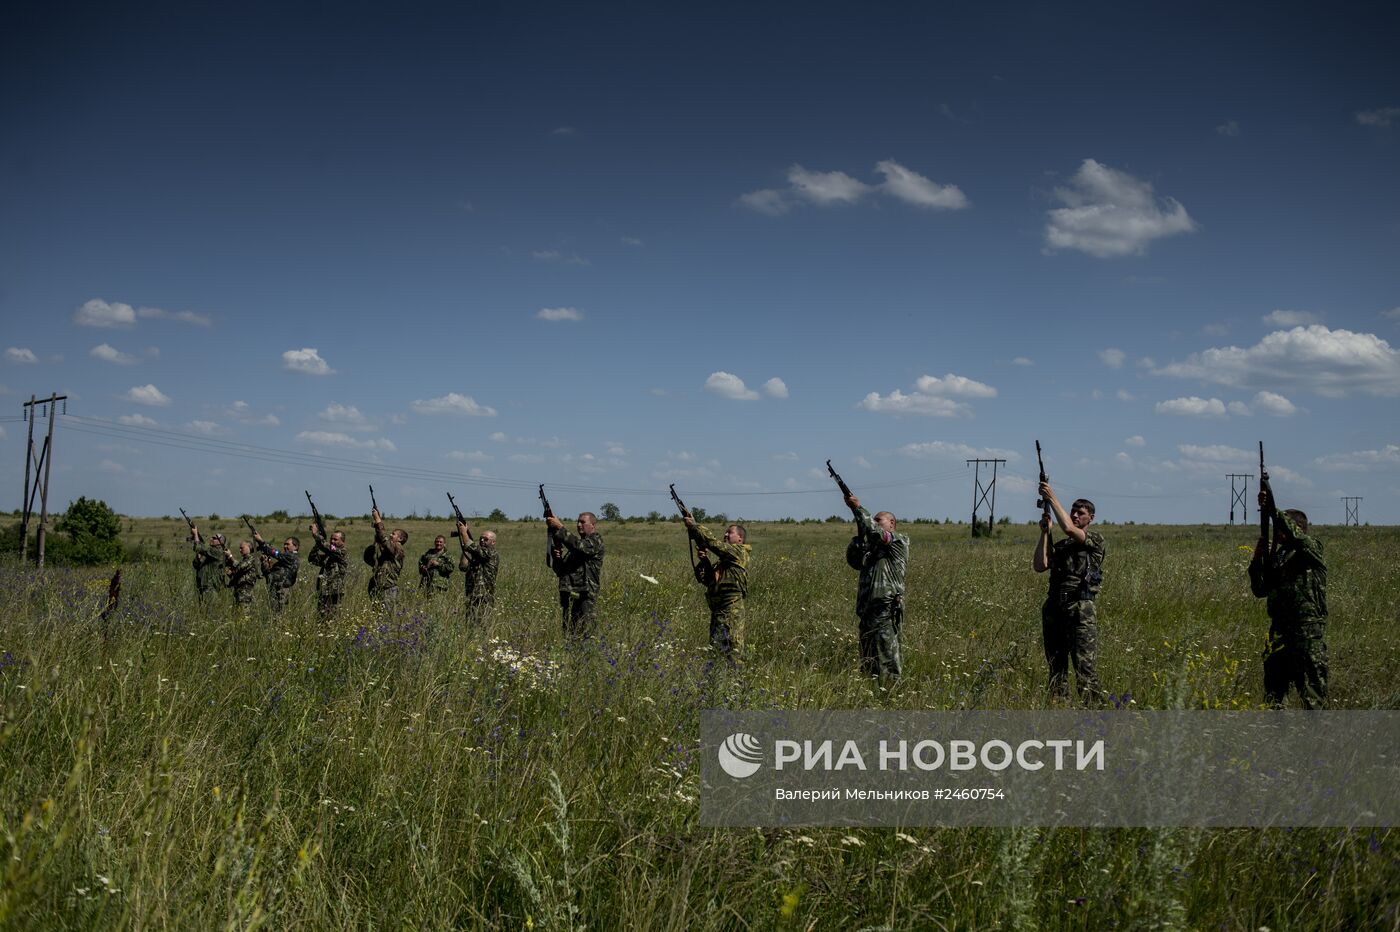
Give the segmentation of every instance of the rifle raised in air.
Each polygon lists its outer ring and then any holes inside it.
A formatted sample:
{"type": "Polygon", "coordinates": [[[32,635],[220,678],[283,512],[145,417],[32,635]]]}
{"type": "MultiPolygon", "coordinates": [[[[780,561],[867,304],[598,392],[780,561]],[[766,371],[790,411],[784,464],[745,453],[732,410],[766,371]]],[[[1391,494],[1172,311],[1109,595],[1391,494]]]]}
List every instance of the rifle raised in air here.
{"type": "Polygon", "coordinates": [[[315,536],[319,539],[324,539],[328,538],[328,532],[321,515],[310,495],[309,490],[305,492],[316,529],[315,536]]]}
{"type": "Polygon", "coordinates": [[[829,458],[826,462],[828,472],[830,477],[834,479],[843,495],[849,497],[853,495],[850,489],[839,474],[834,469],[829,458]]]}
{"type": "MultiPolygon", "coordinates": [[[[1040,443],[1037,439],[1035,442],[1039,469],[1039,483],[1048,483],[1048,477],[1044,468],[1040,443]]],[[[1049,499],[1043,497],[1038,499],[1036,503],[1037,507],[1041,508],[1044,516],[1049,518],[1051,510],[1049,499]]]]}
{"type": "Polygon", "coordinates": [[[195,524],[182,507],[178,509],[186,521],[190,532],[187,537],[187,541],[190,541],[194,539],[195,524]]]}
{"type": "MultiPolygon", "coordinates": [[[[371,496],[372,508],[373,511],[379,511],[372,484],[369,487],[369,491],[371,496]]],[[[381,515],[382,518],[382,512],[381,515]]]]}
{"type": "Polygon", "coordinates": [[[682,517],[689,516],[691,513],[679,496],[677,492],[674,484],[670,484],[670,497],[678,509],[682,517]]]}
{"type": "Polygon", "coordinates": [[[241,517],[255,538],[259,536],[257,530],[251,521],[251,517],[245,514],[241,517]]]}
{"type": "Polygon", "coordinates": [[[1261,493],[1266,497],[1266,503],[1259,508],[1260,526],[1260,538],[1265,541],[1266,548],[1272,548],[1270,528],[1271,513],[1273,509],[1273,495],[1269,478],[1265,465],[1263,446],[1262,441],[1259,441],[1259,451],[1260,465],[1259,486],[1261,493]]]}
{"type": "MultiPolygon", "coordinates": [[[[459,524],[466,525],[466,521],[465,517],[461,511],[451,493],[447,492],[447,496],[451,505],[456,519],[459,524]]],[[[454,529],[451,533],[451,537],[460,537],[459,532],[454,529]]]]}
{"type": "MultiPolygon", "coordinates": [[[[543,507],[543,517],[547,519],[555,516],[544,490],[543,483],[538,486],[538,495],[543,507]]],[[[552,530],[547,527],[546,531],[547,535],[546,562],[546,566],[553,566],[554,546],[552,534],[552,530]]]]}

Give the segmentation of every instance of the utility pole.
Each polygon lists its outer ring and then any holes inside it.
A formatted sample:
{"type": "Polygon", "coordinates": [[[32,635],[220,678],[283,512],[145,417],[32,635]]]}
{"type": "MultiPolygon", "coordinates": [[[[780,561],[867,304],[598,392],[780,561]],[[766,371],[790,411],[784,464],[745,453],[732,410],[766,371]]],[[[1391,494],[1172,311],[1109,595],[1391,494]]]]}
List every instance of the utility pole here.
{"type": "Polygon", "coordinates": [[[1248,520],[1249,511],[1246,498],[1248,485],[1248,481],[1253,478],[1252,474],[1226,474],[1231,481],[1231,491],[1230,524],[1235,524],[1235,505],[1239,505],[1242,520],[1248,520]]]}
{"type": "Polygon", "coordinates": [[[33,407],[35,403],[35,396],[31,394],[31,399],[27,406],[22,406],[28,429],[28,435],[25,459],[24,492],[22,500],[21,541],[21,565],[27,560],[28,533],[28,526],[32,503],[30,492],[31,465],[33,461],[33,407]]]}
{"type": "Polygon", "coordinates": [[[1341,498],[1346,510],[1345,515],[1344,526],[1360,526],[1359,517],[1359,503],[1363,498],[1359,496],[1345,496],[1341,498]]]}
{"type": "Polygon", "coordinates": [[[974,465],[974,484],[972,522],[972,536],[977,537],[977,517],[979,508],[982,503],[988,503],[989,509],[989,532],[994,529],[995,519],[995,490],[997,465],[1006,463],[1006,459],[986,459],[979,458],[965,460],[966,465],[974,465]],[[989,484],[984,486],[980,480],[980,466],[984,464],[990,464],[992,468],[992,476],[989,484]]]}
{"type": "Polygon", "coordinates": [[[31,395],[31,401],[23,405],[29,424],[29,447],[26,460],[26,491],[21,525],[22,541],[22,559],[27,558],[27,539],[29,522],[33,512],[33,496],[37,492],[40,498],[40,513],[36,544],[37,568],[43,569],[47,531],[47,501],[51,471],[54,427],[57,414],[57,402],[64,402],[63,411],[66,415],[66,396],[52,393],[47,399],[38,399],[31,395]],[[36,460],[33,456],[33,420],[36,415],[37,405],[44,405],[49,422],[41,453],[36,460]],[[34,463],[34,487],[30,489],[29,476],[29,466],[32,459],[34,463]]]}

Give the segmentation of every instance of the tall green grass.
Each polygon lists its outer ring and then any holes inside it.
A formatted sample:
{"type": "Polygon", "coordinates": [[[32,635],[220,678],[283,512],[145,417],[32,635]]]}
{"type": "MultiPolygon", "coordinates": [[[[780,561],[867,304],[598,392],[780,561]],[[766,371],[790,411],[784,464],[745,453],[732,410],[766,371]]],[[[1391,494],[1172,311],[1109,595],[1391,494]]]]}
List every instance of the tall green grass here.
{"type": "MultiPolygon", "coordinates": [[[[844,564],[845,526],[750,525],[749,663],[735,676],[715,667],[706,646],[707,616],[676,524],[603,527],[608,549],[598,642],[581,652],[564,649],[540,524],[499,527],[502,564],[495,618],[477,631],[464,627],[459,577],[442,603],[406,599],[395,616],[383,616],[366,597],[363,566],[334,625],[317,622],[307,567],[287,613],[239,615],[230,602],[198,606],[181,524],[135,521],[127,535],[164,559],[126,568],[122,609],[104,625],[105,574],[0,566],[0,927],[340,928],[344,927],[671,928],[1343,929],[1400,927],[1400,839],[1393,830],[710,830],[697,827],[700,708],[1045,708],[1038,616],[1046,579],[1029,571],[1034,528],[1012,527],[996,540],[966,540],[966,527],[914,526],[902,682],[887,692],[855,671],[854,573],[844,564]]],[[[1100,676],[1117,701],[1143,708],[1257,708],[1263,703],[1259,657],[1267,621],[1244,580],[1252,529],[1111,527],[1101,610],[1100,676]]],[[[1339,708],[1395,708],[1400,695],[1400,530],[1322,528],[1330,563],[1332,698],[1339,708]]],[[[414,558],[442,527],[409,523],[414,558]]],[[[369,539],[363,522],[347,527],[353,548],[369,539]]]]}

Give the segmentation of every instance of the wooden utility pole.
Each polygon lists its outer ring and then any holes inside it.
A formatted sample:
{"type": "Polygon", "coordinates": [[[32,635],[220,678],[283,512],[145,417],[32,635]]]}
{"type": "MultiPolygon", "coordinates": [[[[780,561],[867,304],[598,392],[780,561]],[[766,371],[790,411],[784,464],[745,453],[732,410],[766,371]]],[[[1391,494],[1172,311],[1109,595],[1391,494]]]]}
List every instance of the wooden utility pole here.
{"type": "MultiPolygon", "coordinates": [[[[30,444],[30,457],[32,457],[32,427],[37,405],[45,405],[49,422],[46,436],[40,457],[35,463],[35,483],[40,499],[40,513],[36,545],[37,567],[43,569],[47,528],[47,501],[52,462],[54,426],[57,414],[57,402],[63,401],[65,414],[67,396],[53,393],[48,399],[37,399],[31,396],[31,401],[23,406],[28,409],[30,444]]],[[[29,458],[26,462],[26,492],[25,509],[22,521],[22,534],[27,542],[28,524],[33,508],[33,492],[28,489],[29,458]]],[[[22,544],[22,557],[27,556],[26,549],[22,544]]]]}
{"type": "Polygon", "coordinates": [[[31,465],[33,461],[33,424],[35,396],[31,395],[30,402],[24,407],[28,430],[28,435],[25,459],[24,492],[22,500],[21,541],[21,564],[27,560],[28,531],[29,518],[31,511],[32,498],[30,492],[31,465]]]}

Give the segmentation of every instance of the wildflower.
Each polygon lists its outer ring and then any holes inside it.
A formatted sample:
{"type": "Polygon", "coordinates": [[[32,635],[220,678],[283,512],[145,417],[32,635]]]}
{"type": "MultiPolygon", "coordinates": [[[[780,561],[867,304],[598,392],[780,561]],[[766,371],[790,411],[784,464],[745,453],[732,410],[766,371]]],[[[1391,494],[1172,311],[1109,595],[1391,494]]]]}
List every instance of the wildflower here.
{"type": "Polygon", "coordinates": [[[865,847],[865,842],[856,836],[848,835],[841,838],[841,844],[844,846],[857,847],[865,847]]]}

